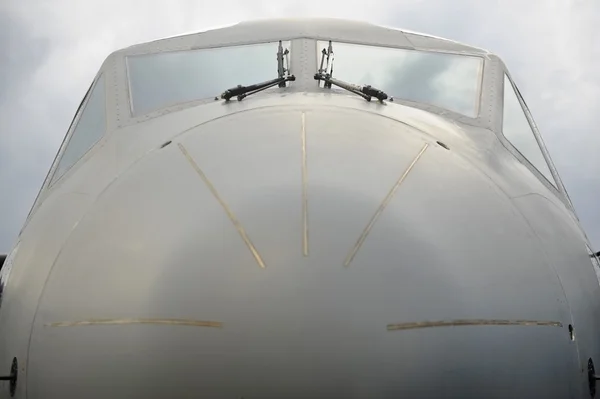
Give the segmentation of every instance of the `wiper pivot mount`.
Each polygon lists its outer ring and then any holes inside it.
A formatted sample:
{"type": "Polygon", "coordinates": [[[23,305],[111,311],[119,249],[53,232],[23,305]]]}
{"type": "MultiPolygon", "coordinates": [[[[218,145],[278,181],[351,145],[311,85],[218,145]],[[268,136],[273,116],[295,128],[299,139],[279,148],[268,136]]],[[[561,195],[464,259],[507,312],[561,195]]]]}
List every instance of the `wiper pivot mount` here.
{"type": "Polygon", "coordinates": [[[381,102],[387,99],[388,95],[384,92],[369,85],[361,86],[349,83],[333,78],[334,53],[333,50],[332,42],[330,39],[327,49],[323,48],[321,54],[322,55],[319,69],[314,76],[314,80],[323,81],[324,83],[324,88],[330,88],[334,85],[342,88],[360,96],[370,102],[372,97],[376,98],[381,102]]]}
{"type": "Polygon", "coordinates": [[[278,46],[277,58],[278,78],[255,84],[246,86],[240,85],[226,90],[221,94],[221,98],[228,102],[232,97],[237,96],[237,100],[240,101],[248,96],[267,89],[276,85],[281,88],[286,87],[286,82],[291,81],[295,81],[295,76],[289,74],[290,71],[289,66],[288,49],[283,50],[282,42],[280,39],[278,46]],[[284,63],[284,58],[285,60],[285,66],[284,63]]]}

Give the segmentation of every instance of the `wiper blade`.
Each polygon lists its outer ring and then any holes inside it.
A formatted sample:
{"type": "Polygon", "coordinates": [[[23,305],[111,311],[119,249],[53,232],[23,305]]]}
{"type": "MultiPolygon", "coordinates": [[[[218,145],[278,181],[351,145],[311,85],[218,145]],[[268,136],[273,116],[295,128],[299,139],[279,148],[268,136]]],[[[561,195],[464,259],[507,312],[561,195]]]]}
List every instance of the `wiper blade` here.
{"type": "Polygon", "coordinates": [[[325,82],[325,87],[331,87],[332,84],[342,88],[360,96],[364,98],[368,101],[373,97],[377,98],[381,103],[388,98],[388,94],[383,91],[368,85],[361,86],[349,83],[339,80],[333,78],[327,74],[320,72],[314,75],[314,79],[325,82]]]}
{"type": "Polygon", "coordinates": [[[237,96],[238,102],[249,95],[251,95],[277,85],[280,87],[285,87],[285,82],[290,81],[294,81],[296,76],[290,75],[288,76],[274,79],[260,83],[246,86],[239,85],[233,88],[228,89],[221,94],[221,98],[227,101],[229,101],[232,97],[237,96]]]}
{"type": "Polygon", "coordinates": [[[286,87],[286,82],[295,80],[295,75],[289,75],[289,61],[288,57],[289,51],[288,49],[283,50],[282,41],[279,41],[279,45],[277,54],[278,70],[278,78],[263,82],[247,86],[239,85],[233,88],[228,89],[221,94],[221,98],[227,101],[229,101],[232,97],[237,96],[238,101],[239,101],[248,96],[277,85],[281,88],[286,87]],[[285,58],[287,69],[284,65],[284,56],[285,58]]]}
{"type": "Polygon", "coordinates": [[[331,88],[332,84],[347,90],[364,98],[369,102],[373,96],[381,102],[389,97],[385,92],[384,92],[369,85],[361,86],[349,83],[339,80],[333,78],[333,71],[334,55],[332,43],[330,40],[327,48],[322,50],[322,56],[320,66],[317,73],[314,75],[314,79],[320,81],[324,81],[324,88],[331,88]],[[326,59],[326,64],[324,65],[326,59]]]}

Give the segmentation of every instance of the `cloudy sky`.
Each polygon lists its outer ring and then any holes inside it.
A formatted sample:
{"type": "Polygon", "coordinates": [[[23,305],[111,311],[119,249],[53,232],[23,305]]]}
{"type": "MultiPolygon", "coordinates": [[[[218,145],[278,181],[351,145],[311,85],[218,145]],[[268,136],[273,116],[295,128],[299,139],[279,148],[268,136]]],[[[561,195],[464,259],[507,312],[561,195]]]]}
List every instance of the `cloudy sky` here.
{"type": "Polygon", "coordinates": [[[289,16],[322,16],[355,19],[433,34],[489,49],[504,58],[529,105],[578,212],[580,218],[596,250],[600,250],[600,32],[600,2],[593,0],[341,0],[268,1],[238,0],[207,1],[203,0],[0,0],[0,252],[6,253],[13,244],[78,105],[103,59],[112,51],[136,43],[250,19],[289,16]]]}

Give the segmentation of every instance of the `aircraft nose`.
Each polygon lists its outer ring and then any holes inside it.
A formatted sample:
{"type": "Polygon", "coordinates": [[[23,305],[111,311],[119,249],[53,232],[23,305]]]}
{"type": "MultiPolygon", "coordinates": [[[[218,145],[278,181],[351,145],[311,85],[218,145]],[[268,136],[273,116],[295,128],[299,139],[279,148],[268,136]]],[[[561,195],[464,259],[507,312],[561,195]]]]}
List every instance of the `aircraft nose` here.
{"type": "Polygon", "coordinates": [[[111,185],[82,219],[63,248],[46,285],[35,322],[31,344],[28,397],[166,397],[255,398],[498,397],[571,397],[576,348],[567,336],[568,312],[558,282],[538,251],[528,227],[507,198],[454,149],[445,149],[406,125],[369,114],[360,115],[340,110],[267,110],[222,118],[187,132],[167,146],[150,153],[111,185]]]}

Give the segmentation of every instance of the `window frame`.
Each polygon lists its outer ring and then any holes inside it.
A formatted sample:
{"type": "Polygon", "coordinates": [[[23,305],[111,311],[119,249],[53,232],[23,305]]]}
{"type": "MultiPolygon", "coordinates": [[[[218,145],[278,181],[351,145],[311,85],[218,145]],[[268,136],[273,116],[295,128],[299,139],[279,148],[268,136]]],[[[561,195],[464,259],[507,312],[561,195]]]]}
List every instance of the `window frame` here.
{"type": "Polygon", "coordinates": [[[95,78],[87,91],[78,108],[54,160],[49,173],[44,184],[48,188],[52,187],[63,180],[64,176],[68,175],[70,171],[76,168],[80,163],[83,158],[93,150],[106,134],[108,124],[107,115],[107,106],[106,79],[104,73],[99,73],[95,78]],[[57,169],[63,157],[64,153],[68,147],[75,132],[78,126],[82,116],[86,109],[93,92],[98,86],[98,82],[103,78],[103,84],[105,108],[104,116],[105,122],[105,132],[101,137],[70,166],[64,171],[64,173],[55,180],[54,179],[57,169]]]}
{"type": "Polygon", "coordinates": [[[505,141],[509,144],[511,149],[518,155],[517,157],[521,163],[530,169],[543,183],[547,183],[558,192],[562,192],[559,188],[560,184],[557,179],[554,165],[549,158],[545,145],[542,140],[539,132],[532,118],[531,113],[514,81],[506,69],[503,74],[502,85],[501,107],[502,111],[500,122],[500,128],[499,133],[505,141]],[[504,76],[508,80],[511,88],[518,101],[524,116],[528,124],[532,135],[551,175],[553,181],[549,180],[513,143],[504,133],[504,109],[506,89],[504,76]]]}
{"type": "Polygon", "coordinates": [[[50,190],[60,182],[73,170],[75,169],[84,157],[91,152],[106,135],[108,131],[108,125],[109,121],[108,114],[108,86],[106,80],[106,75],[102,67],[86,91],[75,112],[67,130],[38,192],[28,213],[21,231],[26,227],[29,221],[41,202],[50,190]],[[103,136],[90,147],[85,153],[58,178],[54,181],[52,181],[59,163],[67,147],[91,96],[91,94],[101,77],[104,77],[105,112],[106,130],[103,136]]]}
{"type": "MultiPolygon", "coordinates": [[[[154,110],[138,114],[134,113],[128,57],[132,57],[193,51],[277,43],[279,40],[290,43],[290,69],[295,62],[294,57],[306,58],[302,51],[293,53],[294,41],[310,41],[317,52],[318,41],[330,41],[345,44],[352,45],[440,54],[480,58],[481,62],[478,72],[478,80],[476,104],[477,110],[476,116],[470,116],[447,109],[433,104],[416,102],[395,97],[393,101],[440,114],[449,114],[459,121],[476,126],[487,123],[483,120],[488,118],[484,105],[488,103],[490,94],[485,88],[488,79],[486,75],[488,68],[497,68],[498,66],[490,64],[490,59],[487,55],[466,51],[412,47],[387,43],[373,43],[369,41],[355,41],[345,40],[338,37],[305,35],[282,35],[279,39],[245,40],[199,45],[185,46],[175,45],[169,48],[158,50],[142,48],[132,49],[121,55],[119,62],[124,69],[123,80],[125,89],[123,93],[117,100],[125,105],[125,114],[120,116],[128,121],[119,123],[120,127],[145,121],[170,112],[198,105],[214,102],[214,97],[199,98],[194,100],[167,105],[154,110]]],[[[314,71],[318,69],[319,61],[316,56],[313,60],[315,65],[314,71]]],[[[297,84],[290,81],[290,86],[297,84]]],[[[333,86],[332,90],[337,91],[333,86]]],[[[340,89],[340,94],[344,91],[340,89]]]]}
{"type": "MultiPolygon", "coordinates": [[[[380,44],[373,44],[321,38],[309,38],[314,41],[317,56],[316,59],[315,72],[320,66],[320,56],[319,43],[331,41],[335,52],[335,43],[364,47],[381,48],[395,50],[434,54],[439,54],[476,58],[480,61],[477,76],[477,94],[474,98],[475,112],[473,116],[461,113],[435,104],[416,101],[400,97],[388,92],[394,98],[394,102],[403,103],[411,105],[418,105],[422,109],[433,108],[443,113],[447,113],[471,120],[478,120],[481,116],[483,97],[484,77],[484,73],[486,66],[486,58],[482,55],[455,51],[433,50],[413,47],[413,48],[380,44]]],[[[330,90],[340,93],[344,93],[343,89],[332,86],[330,90]]],[[[317,87],[320,82],[316,81],[317,87]]]]}
{"type": "Polygon", "coordinates": [[[81,111],[85,103],[91,92],[94,82],[88,87],[88,88],[78,107],[75,112],[70,124],[64,136],[47,173],[42,184],[40,189],[34,200],[33,204],[27,216],[26,221],[28,221],[33,212],[42,196],[42,194],[50,185],[51,177],[53,176],[60,157],[66,145],[66,142],[81,111]]]}
{"type": "MultiPolygon", "coordinates": [[[[129,58],[138,57],[144,57],[168,54],[181,53],[185,53],[218,49],[225,49],[237,47],[257,46],[271,44],[276,46],[280,40],[285,50],[286,47],[290,52],[289,54],[290,65],[288,66],[291,70],[292,57],[293,57],[291,42],[295,39],[283,37],[282,39],[246,42],[238,43],[232,43],[225,45],[216,45],[168,50],[169,51],[149,52],[127,54],[123,56],[123,62],[125,69],[126,95],[127,97],[128,118],[134,119],[145,118],[147,115],[160,114],[171,109],[179,107],[188,104],[201,104],[213,102],[215,98],[213,95],[205,97],[200,97],[192,100],[182,101],[167,104],[154,109],[136,114],[134,106],[134,102],[131,81],[131,73],[129,63],[129,58]],[[287,41],[288,46],[284,45],[287,41]]],[[[270,88],[264,91],[268,92],[276,88],[270,88]]],[[[291,85],[295,82],[288,82],[291,85]]]]}

